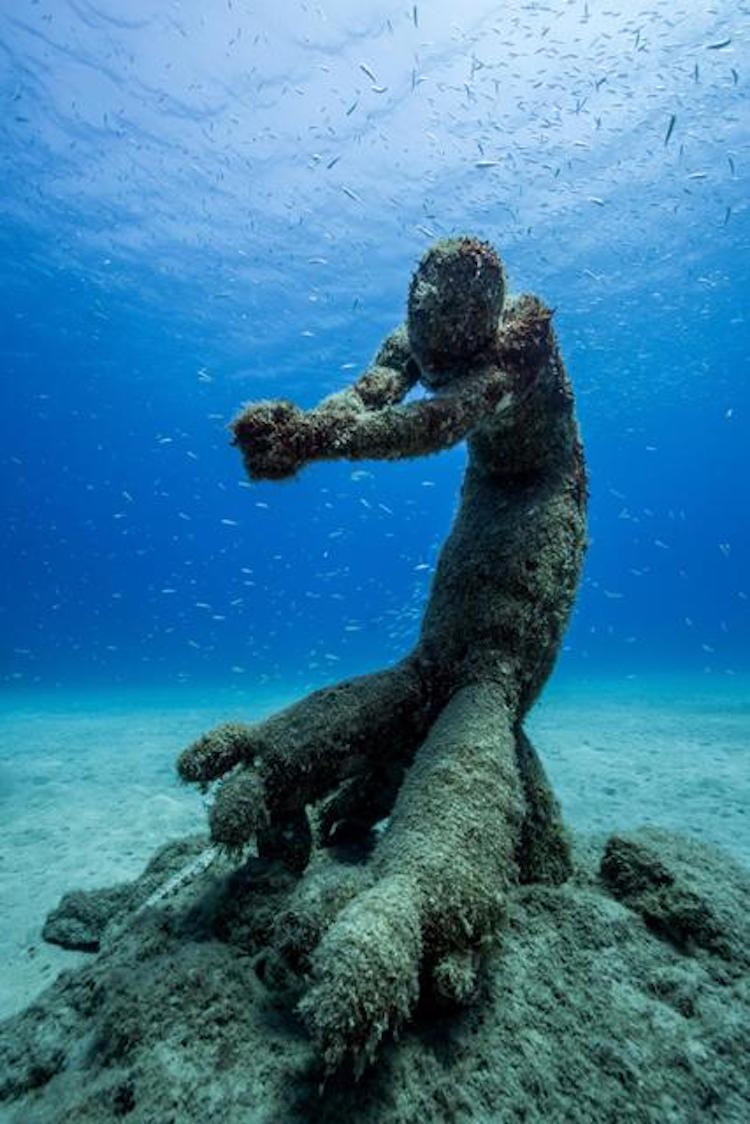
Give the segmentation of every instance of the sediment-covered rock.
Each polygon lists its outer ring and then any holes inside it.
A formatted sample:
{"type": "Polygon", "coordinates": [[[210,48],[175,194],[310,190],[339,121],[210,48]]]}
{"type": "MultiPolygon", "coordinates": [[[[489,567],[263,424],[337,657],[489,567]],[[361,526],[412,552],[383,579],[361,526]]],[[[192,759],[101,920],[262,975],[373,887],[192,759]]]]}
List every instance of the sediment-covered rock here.
{"type": "MultiPolygon", "coordinates": [[[[446,1122],[565,1121],[586,1122],[744,1121],[750,1117],[750,1084],[746,1056],[750,1032],[748,967],[750,875],[725,855],[697,842],[649,829],[601,842],[575,840],[573,877],[561,885],[522,885],[511,890],[503,935],[487,952],[478,994],[462,1009],[423,999],[414,1019],[397,1040],[389,1040],[359,1082],[346,1069],[324,1082],[320,1065],[297,1015],[293,972],[281,991],[269,967],[274,926],[301,883],[278,863],[253,861],[236,871],[222,856],[151,907],[120,918],[88,965],[61,976],[31,1007],[0,1026],[0,1120],[21,1124],[106,1124],[125,1118],[134,1123],[193,1124],[212,1118],[227,1124],[339,1124],[416,1124],[427,1119],[446,1122]],[[685,914],[696,927],[686,938],[685,914]]],[[[337,877],[334,859],[317,853],[307,874],[333,888],[337,877]]],[[[164,882],[173,878],[185,856],[175,848],[161,866],[164,882]]],[[[142,896],[142,880],[130,888],[133,902],[142,896]]],[[[340,869],[343,880],[353,878],[351,866],[340,869]]]]}

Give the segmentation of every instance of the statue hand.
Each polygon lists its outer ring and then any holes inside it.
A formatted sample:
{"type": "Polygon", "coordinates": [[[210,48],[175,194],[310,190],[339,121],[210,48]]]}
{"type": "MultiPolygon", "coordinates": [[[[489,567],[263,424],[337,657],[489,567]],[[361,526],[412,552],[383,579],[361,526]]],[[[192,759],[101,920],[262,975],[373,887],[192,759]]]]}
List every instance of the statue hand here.
{"type": "Polygon", "coordinates": [[[234,436],[233,444],[240,446],[247,473],[251,478],[275,480],[291,477],[300,469],[307,459],[307,424],[305,412],[288,400],[264,400],[247,406],[231,425],[234,436]]]}

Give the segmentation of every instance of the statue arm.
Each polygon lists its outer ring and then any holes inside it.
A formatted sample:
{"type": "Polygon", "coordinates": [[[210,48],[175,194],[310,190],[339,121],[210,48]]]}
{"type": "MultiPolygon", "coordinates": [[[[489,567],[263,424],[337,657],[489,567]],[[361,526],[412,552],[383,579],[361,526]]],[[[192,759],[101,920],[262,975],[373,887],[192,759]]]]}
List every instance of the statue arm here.
{"type": "MultiPolygon", "coordinates": [[[[353,395],[361,405],[368,409],[377,409],[400,402],[418,381],[420,372],[411,352],[406,324],[402,324],[383,341],[370,366],[355,382],[352,387],[339,393],[343,396],[353,395]]],[[[335,402],[340,395],[333,395],[320,404],[335,402]]]]}
{"type": "Polygon", "coordinates": [[[279,479],[292,476],[305,464],[317,460],[350,459],[399,459],[425,455],[453,446],[467,436],[479,421],[511,404],[510,377],[504,370],[493,367],[456,382],[438,396],[422,399],[403,405],[386,404],[379,408],[366,407],[353,387],[329,398],[307,413],[288,401],[267,401],[249,405],[232,424],[234,443],[240,447],[248,474],[252,479],[279,479]]]}

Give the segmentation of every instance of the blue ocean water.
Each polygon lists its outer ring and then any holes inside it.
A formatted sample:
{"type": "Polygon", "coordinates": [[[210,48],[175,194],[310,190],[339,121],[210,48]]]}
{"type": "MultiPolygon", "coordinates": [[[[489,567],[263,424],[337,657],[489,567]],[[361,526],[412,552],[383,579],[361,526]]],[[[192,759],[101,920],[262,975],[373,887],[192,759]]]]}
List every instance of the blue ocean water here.
{"type": "Polygon", "coordinates": [[[384,334],[403,319],[409,273],[434,237],[466,230],[494,242],[504,259],[512,291],[533,290],[551,304],[575,391],[591,477],[590,546],[585,579],[556,675],[588,678],[668,673],[739,675],[750,665],[748,294],[750,290],[748,7],[743,3],[627,5],[555,1],[549,4],[405,4],[277,3],[271,12],[246,3],[162,5],[154,0],[6,0],[0,4],[2,360],[0,450],[4,515],[0,528],[0,678],[9,687],[205,684],[303,688],[391,662],[415,640],[435,558],[455,507],[465,456],[463,448],[413,462],[315,465],[289,484],[248,484],[225,427],[243,401],[279,395],[309,406],[363,370],[384,334]]]}

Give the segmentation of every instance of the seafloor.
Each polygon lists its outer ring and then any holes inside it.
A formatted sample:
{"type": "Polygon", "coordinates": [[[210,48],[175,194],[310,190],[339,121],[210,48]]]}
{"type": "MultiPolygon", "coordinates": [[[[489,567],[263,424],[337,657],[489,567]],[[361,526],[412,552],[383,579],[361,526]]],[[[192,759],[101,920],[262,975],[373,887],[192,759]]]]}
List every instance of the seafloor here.
{"type": "Polygon", "coordinates": [[[202,934],[155,942],[153,933],[130,934],[98,959],[56,948],[40,940],[43,918],[67,889],[101,887],[136,877],[159,845],[204,830],[201,797],[177,784],[172,767],[177,750],[220,719],[259,717],[289,700],[182,688],[171,693],[7,692],[0,715],[0,797],[4,830],[0,850],[0,1019],[12,1015],[34,1000],[60,969],[88,964],[88,982],[73,974],[46,995],[36,1013],[0,1027],[6,1082],[15,1064],[33,1073],[0,1109],[0,1120],[193,1121],[217,1110],[219,1119],[254,1124],[340,1119],[358,1112],[362,1121],[649,1120],[742,1120],[750,1118],[750,1091],[742,1041],[748,1034],[747,975],[735,913],[748,908],[747,872],[713,854],[656,834],[641,840],[656,862],[684,872],[706,911],[726,920],[726,933],[707,940],[661,931],[643,909],[601,890],[597,871],[604,838],[650,823],[718,847],[750,866],[750,684],[746,679],[706,677],[688,680],[658,678],[551,684],[528,725],[577,840],[577,875],[567,888],[523,889],[511,906],[509,931],[490,964],[486,994],[472,1013],[456,1022],[432,1015],[384,1050],[381,1063],[358,1087],[333,1082],[319,1098],[303,1034],[259,994],[257,981],[244,980],[248,959],[202,934]],[[45,1042],[52,1024],[66,1026],[58,1076],[39,1072],[40,1093],[34,1093],[33,1041],[45,1042]],[[100,1039],[120,1016],[133,1025],[130,1048],[109,1056],[100,1039]],[[74,1024],[87,988],[101,998],[91,1006],[92,1043],[74,1024]],[[174,979],[152,1011],[133,1002],[174,971],[174,979]],[[192,1039],[156,1050],[150,1038],[159,1019],[158,1042],[175,1026],[192,1039]],[[201,1011],[215,1002],[223,1012],[199,1044],[201,1011]],[[143,967],[145,945],[152,948],[154,964],[143,967]],[[215,978],[227,971],[227,994],[215,978]],[[190,992],[197,978],[206,994],[190,992]]]}

